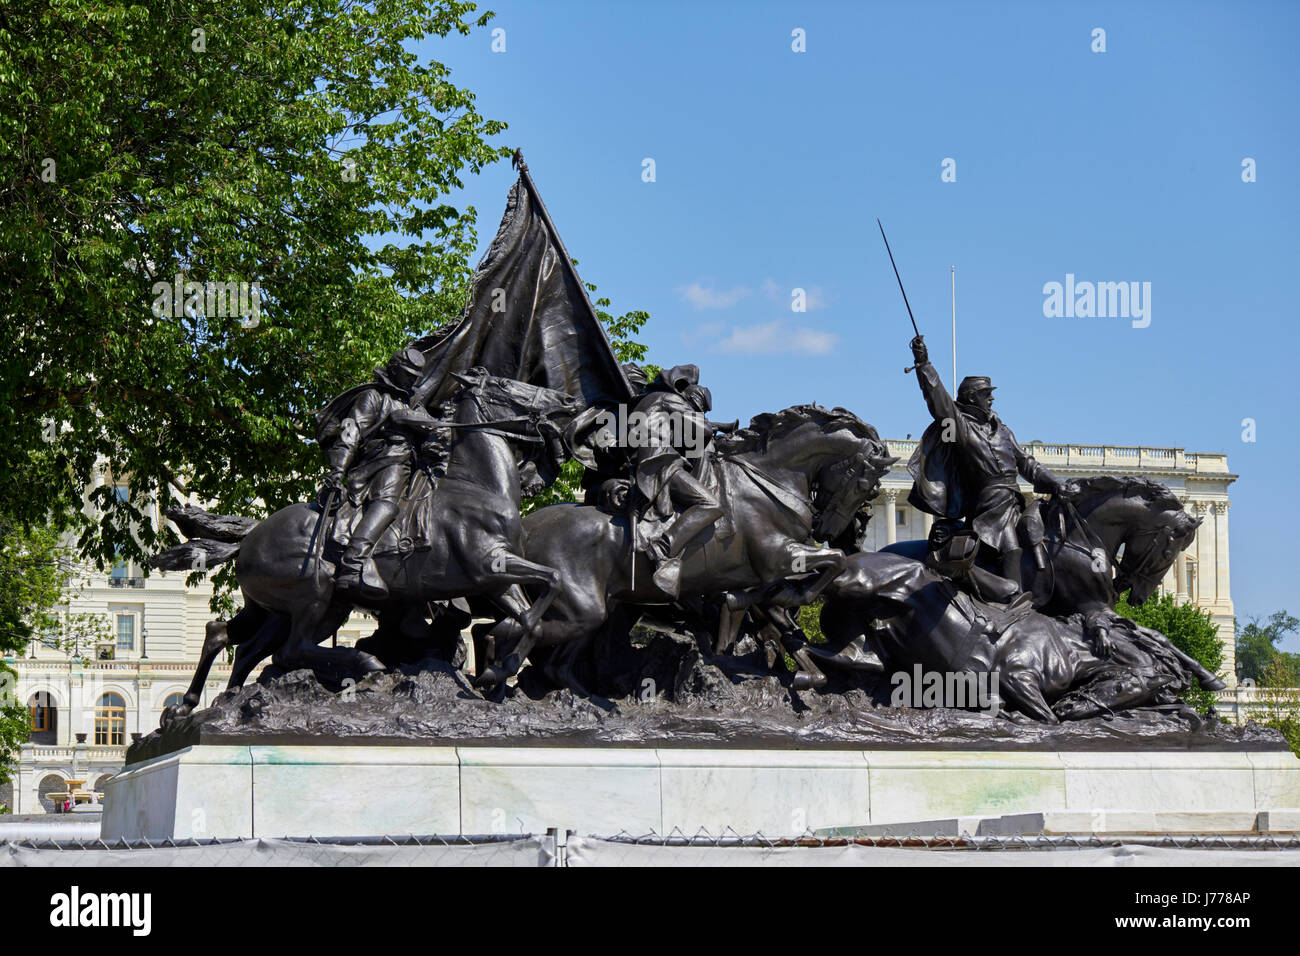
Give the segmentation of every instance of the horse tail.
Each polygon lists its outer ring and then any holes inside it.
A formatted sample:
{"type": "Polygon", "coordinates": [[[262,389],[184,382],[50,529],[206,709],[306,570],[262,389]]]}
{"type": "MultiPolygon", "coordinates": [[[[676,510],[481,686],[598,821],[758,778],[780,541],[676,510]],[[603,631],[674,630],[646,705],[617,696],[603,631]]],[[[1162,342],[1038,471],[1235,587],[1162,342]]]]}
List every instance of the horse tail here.
{"type": "Polygon", "coordinates": [[[175,523],[189,540],[166,550],[149,559],[150,566],[162,570],[204,570],[226,562],[238,554],[243,539],[257,523],[256,519],[240,516],[213,514],[193,505],[180,508],[170,508],[166,513],[167,518],[175,523]]]}

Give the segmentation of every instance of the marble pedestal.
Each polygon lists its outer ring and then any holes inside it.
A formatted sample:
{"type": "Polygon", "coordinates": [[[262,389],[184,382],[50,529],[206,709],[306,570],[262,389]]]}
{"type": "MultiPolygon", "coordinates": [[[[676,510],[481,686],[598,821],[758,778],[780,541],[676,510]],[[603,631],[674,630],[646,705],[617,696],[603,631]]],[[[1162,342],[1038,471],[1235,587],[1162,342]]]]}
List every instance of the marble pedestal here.
{"type": "Polygon", "coordinates": [[[277,746],[198,745],[127,767],[107,784],[102,834],[105,840],[520,833],[540,833],[553,826],[587,835],[720,832],[789,836],[816,830],[986,815],[1062,811],[1260,811],[1300,807],[1300,760],[1286,751],[1051,752],[800,750],[583,747],[301,745],[277,746]]]}

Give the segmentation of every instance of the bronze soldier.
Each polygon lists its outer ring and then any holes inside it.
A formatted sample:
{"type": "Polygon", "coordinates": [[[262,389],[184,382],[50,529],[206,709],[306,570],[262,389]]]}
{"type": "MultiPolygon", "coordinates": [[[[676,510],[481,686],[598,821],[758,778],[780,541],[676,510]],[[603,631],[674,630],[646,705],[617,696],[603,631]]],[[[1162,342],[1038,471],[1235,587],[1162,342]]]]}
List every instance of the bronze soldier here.
{"type": "Polygon", "coordinates": [[[1046,566],[1042,524],[1036,499],[1026,508],[1017,483],[1017,474],[1032,483],[1035,492],[1058,494],[1069,487],[1022,449],[1011,430],[992,411],[994,387],[986,376],[967,376],[959,386],[956,402],[950,397],[929,359],[922,335],[917,335],[911,343],[918,381],[934,421],[927,428],[908,465],[914,481],[909,497],[910,504],[937,517],[935,541],[941,539],[957,523],[965,519],[980,542],[1001,556],[1001,576],[1015,586],[1004,595],[1012,599],[1022,592],[1020,533],[1024,534],[1038,567],[1046,566]]]}
{"type": "Polygon", "coordinates": [[[629,441],[633,445],[634,483],[655,514],[669,523],[650,539],[639,543],[657,566],[653,581],[666,593],[677,596],[681,554],[687,545],[721,518],[724,512],[716,496],[693,474],[687,459],[702,460],[705,448],[714,431],[734,427],[730,425],[719,426],[709,422],[705,414],[711,410],[711,393],[699,383],[699,371],[695,365],[681,365],[662,371],[637,404],[629,421],[637,422],[634,435],[630,428],[629,441]]]}
{"type": "Polygon", "coordinates": [[[351,504],[361,510],[339,565],[336,587],[345,592],[354,591],[364,598],[383,600],[389,591],[376,571],[372,556],[378,540],[399,514],[408,489],[416,453],[413,438],[442,424],[421,408],[413,408],[406,403],[424,365],[424,356],[418,349],[406,348],[396,353],[384,369],[376,368],[373,381],[345,391],[317,415],[317,438],[331,469],[319,494],[323,508],[344,492],[351,504]]]}

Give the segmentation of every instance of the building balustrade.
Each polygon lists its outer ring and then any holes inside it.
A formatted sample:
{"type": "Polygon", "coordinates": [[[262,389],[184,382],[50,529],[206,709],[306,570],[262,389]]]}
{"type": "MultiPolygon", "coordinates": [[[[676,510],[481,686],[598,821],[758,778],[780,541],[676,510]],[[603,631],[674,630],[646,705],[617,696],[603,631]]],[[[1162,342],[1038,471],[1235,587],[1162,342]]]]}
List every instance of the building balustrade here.
{"type": "MultiPolygon", "coordinates": [[[[1044,464],[1085,469],[1124,468],[1148,468],[1153,470],[1207,474],[1227,474],[1227,456],[1223,454],[1202,454],[1186,452],[1183,448],[1170,447],[1105,445],[1056,444],[1033,441],[1023,444],[1026,450],[1044,464]]],[[[916,439],[888,439],[887,444],[891,453],[904,461],[909,458],[919,443],[916,439]]]]}

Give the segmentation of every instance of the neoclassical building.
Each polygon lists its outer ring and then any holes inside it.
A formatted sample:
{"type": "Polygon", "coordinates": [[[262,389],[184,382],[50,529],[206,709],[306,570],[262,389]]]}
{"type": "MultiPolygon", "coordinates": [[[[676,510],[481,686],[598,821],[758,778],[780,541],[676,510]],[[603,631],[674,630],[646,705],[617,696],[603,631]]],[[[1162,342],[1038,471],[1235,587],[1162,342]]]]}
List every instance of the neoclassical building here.
{"type": "MultiPolygon", "coordinates": [[[[51,641],[34,640],[25,656],[5,660],[19,673],[17,693],[28,705],[32,721],[32,740],[23,747],[15,780],[0,787],[0,801],[19,813],[51,812],[71,791],[102,792],[102,781],[120,769],[130,738],[157,728],[163,708],[185,692],[198,659],[210,610],[211,586],[186,587],[183,572],[155,573],[145,577],[140,568],[123,564],[106,574],[85,570],[85,585],[67,611],[103,615],[106,634],[94,646],[68,648],[51,641]]],[[[1194,546],[1180,556],[1161,587],[1210,611],[1224,641],[1225,679],[1235,684],[1233,618],[1229,569],[1229,487],[1234,480],[1224,454],[1190,453],[1181,448],[1029,443],[1025,449],[1064,478],[1102,473],[1143,475],[1166,484],[1202,522],[1194,546]]],[[[871,548],[928,534],[931,519],[905,503],[912,483],[905,464],[918,442],[892,439],[888,446],[900,460],[883,482],[881,494],[873,504],[867,542],[871,548]]],[[[375,626],[367,614],[354,614],[339,631],[339,644],[352,644],[375,626]]],[[[214,666],[202,696],[204,705],[224,688],[230,667],[223,659],[214,666]]],[[[1240,690],[1220,695],[1226,710],[1235,715],[1244,709],[1240,690]]]]}
{"type": "MultiPolygon", "coordinates": [[[[0,785],[0,801],[16,813],[52,812],[74,790],[102,794],[102,782],[123,766],[125,750],[133,738],[157,728],[164,708],[178,701],[187,690],[201,651],[205,625],[213,616],[208,604],[213,591],[209,583],[187,588],[183,572],[153,572],[146,578],[139,567],[122,564],[106,575],[89,568],[80,569],[83,586],[66,608],[67,614],[98,614],[104,623],[104,637],[88,646],[62,647],[57,639],[33,640],[24,656],[4,659],[18,673],[17,696],[27,704],[33,725],[30,742],[21,748],[19,766],[11,783],[0,785]]],[[[374,629],[373,617],[355,612],[338,632],[339,644],[351,644],[374,629]]],[[[224,656],[215,663],[202,695],[201,707],[224,688],[231,669],[224,656]]]]}

